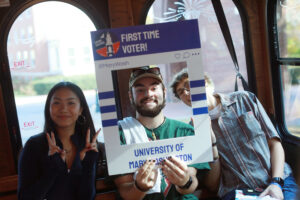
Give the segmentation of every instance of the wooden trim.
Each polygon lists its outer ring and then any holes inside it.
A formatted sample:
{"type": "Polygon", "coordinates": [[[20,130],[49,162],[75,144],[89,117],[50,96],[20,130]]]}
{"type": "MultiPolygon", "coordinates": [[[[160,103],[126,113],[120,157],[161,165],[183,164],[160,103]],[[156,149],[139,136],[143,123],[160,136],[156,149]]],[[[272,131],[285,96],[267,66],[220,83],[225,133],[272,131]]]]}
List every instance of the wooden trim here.
{"type": "Polygon", "coordinates": [[[115,200],[116,198],[116,192],[108,192],[106,193],[102,193],[96,194],[95,200],[115,200]]]}
{"type": "Polygon", "coordinates": [[[129,0],[117,0],[119,1],[112,0],[108,0],[108,5],[110,22],[111,28],[121,27],[126,26],[134,25],[132,8],[131,1],[129,0]]]}
{"type": "Polygon", "coordinates": [[[17,194],[10,194],[12,195],[0,196],[0,200],[17,200],[17,194]]]}
{"type": "Polygon", "coordinates": [[[97,179],[96,182],[96,188],[97,192],[100,191],[111,191],[116,189],[116,186],[112,183],[107,183],[104,178],[100,178],[102,179],[97,179]]]}
{"type": "MultiPolygon", "coordinates": [[[[12,175],[14,176],[9,176],[1,178],[0,179],[0,194],[2,193],[3,194],[7,193],[9,194],[2,196],[1,194],[0,196],[0,200],[12,200],[17,199],[17,194],[18,176],[16,175],[12,175]]],[[[103,200],[108,199],[106,200],[111,200],[116,199],[116,188],[114,184],[110,184],[105,182],[105,179],[97,179],[96,182],[96,188],[97,192],[95,200],[96,199],[103,200]]]]}
{"type": "Polygon", "coordinates": [[[142,23],[142,19],[149,6],[154,1],[152,0],[138,0],[140,1],[132,0],[117,0],[119,1],[113,0],[108,0],[108,8],[109,12],[110,24],[111,28],[114,28],[128,26],[137,25],[141,23],[142,23]]]}
{"type": "Polygon", "coordinates": [[[256,79],[257,91],[257,95],[259,99],[262,103],[268,114],[274,114],[274,106],[272,88],[271,69],[269,55],[268,41],[266,25],[267,24],[266,19],[266,9],[267,1],[265,0],[258,1],[248,0],[243,0],[242,3],[244,6],[247,13],[248,18],[250,35],[252,48],[256,79]]]}
{"type": "Polygon", "coordinates": [[[1,85],[0,86],[0,134],[0,159],[1,157],[0,164],[0,177],[9,176],[15,174],[16,174],[15,164],[14,161],[11,143],[9,135],[8,126],[6,116],[6,111],[3,98],[3,93],[1,85]]]}
{"type": "Polygon", "coordinates": [[[17,175],[12,175],[14,176],[9,176],[1,178],[0,179],[0,193],[12,192],[17,191],[18,177],[17,175]]]}

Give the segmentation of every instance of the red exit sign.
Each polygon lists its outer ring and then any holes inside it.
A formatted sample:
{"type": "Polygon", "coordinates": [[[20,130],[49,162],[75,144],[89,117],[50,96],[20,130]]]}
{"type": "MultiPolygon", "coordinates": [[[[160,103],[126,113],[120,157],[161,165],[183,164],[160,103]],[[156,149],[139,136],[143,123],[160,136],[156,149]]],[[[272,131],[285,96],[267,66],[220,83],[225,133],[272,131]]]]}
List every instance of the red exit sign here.
{"type": "Polygon", "coordinates": [[[30,69],[31,67],[28,63],[28,61],[22,60],[18,61],[14,61],[11,67],[11,70],[17,70],[26,69],[30,69]]]}
{"type": "Polygon", "coordinates": [[[28,127],[33,127],[35,122],[33,121],[29,122],[24,122],[24,126],[25,128],[28,127]]]}
{"type": "Polygon", "coordinates": [[[29,130],[37,129],[39,127],[38,124],[37,125],[35,121],[26,121],[24,122],[23,123],[21,129],[25,131],[26,130],[30,131],[29,130]]]}

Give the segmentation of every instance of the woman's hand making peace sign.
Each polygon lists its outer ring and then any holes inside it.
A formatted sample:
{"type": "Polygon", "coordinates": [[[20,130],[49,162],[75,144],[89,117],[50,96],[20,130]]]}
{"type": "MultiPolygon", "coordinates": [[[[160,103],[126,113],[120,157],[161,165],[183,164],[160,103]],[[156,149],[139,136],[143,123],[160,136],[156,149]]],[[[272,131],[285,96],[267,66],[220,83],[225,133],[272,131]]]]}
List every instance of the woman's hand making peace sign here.
{"type": "Polygon", "coordinates": [[[66,152],[60,148],[60,147],[56,145],[56,142],[55,137],[53,132],[51,132],[51,138],[49,134],[50,133],[46,133],[47,141],[48,141],[49,149],[48,156],[51,156],[55,154],[55,153],[59,153],[63,161],[65,162],[66,158],[66,152]]]}
{"type": "Polygon", "coordinates": [[[87,130],[86,138],[86,142],[85,147],[82,151],[81,149],[80,156],[80,160],[83,160],[86,154],[86,152],[91,151],[93,151],[98,152],[96,140],[98,135],[101,130],[101,128],[100,128],[93,137],[92,140],[92,142],[90,142],[90,129],[87,130]]]}
{"type": "MultiPolygon", "coordinates": [[[[48,155],[51,156],[55,154],[55,153],[59,153],[63,161],[67,160],[66,159],[66,152],[56,145],[56,142],[55,137],[53,132],[51,132],[51,138],[49,134],[50,133],[46,133],[47,141],[48,141],[49,149],[48,155]]],[[[87,130],[86,139],[86,143],[85,147],[80,153],[80,159],[83,160],[85,156],[86,152],[91,151],[91,150],[97,152],[98,152],[96,140],[97,140],[97,137],[101,129],[98,130],[92,139],[92,142],[90,142],[90,129],[87,130]]]]}

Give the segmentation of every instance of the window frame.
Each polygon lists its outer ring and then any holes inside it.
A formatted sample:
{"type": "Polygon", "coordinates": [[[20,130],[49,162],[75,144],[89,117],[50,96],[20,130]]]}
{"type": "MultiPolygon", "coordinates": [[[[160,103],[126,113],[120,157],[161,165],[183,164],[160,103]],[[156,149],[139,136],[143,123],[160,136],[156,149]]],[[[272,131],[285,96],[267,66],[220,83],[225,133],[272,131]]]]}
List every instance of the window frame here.
{"type": "MultiPolygon", "coordinates": [[[[3,103],[6,111],[5,115],[10,139],[15,166],[16,170],[18,167],[18,159],[20,151],[23,147],[22,142],[17,112],[14,93],[12,79],[10,71],[9,62],[7,52],[7,45],[9,32],[13,24],[20,14],[24,12],[28,8],[39,3],[48,2],[47,0],[26,0],[24,1],[18,1],[11,3],[10,7],[7,7],[3,16],[1,16],[0,31],[2,33],[4,33],[0,35],[0,44],[3,44],[2,48],[0,48],[0,84],[2,88],[3,103]]],[[[68,0],[57,0],[57,2],[61,2],[66,3],[75,7],[79,9],[87,15],[94,24],[97,29],[102,28],[106,28],[109,26],[108,15],[107,2],[93,3],[94,5],[84,0],[78,0],[74,1],[68,0]],[[105,7],[107,13],[101,13],[100,10],[96,10],[96,6],[101,9],[101,12],[105,7]]]]}
{"type": "MultiPolygon", "coordinates": [[[[252,47],[250,37],[249,24],[247,15],[245,7],[243,5],[240,0],[232,0],[239,12],[241,19],[242,27],[244,42],[246,65],[247,72],[248,84],[249,89],[252,93],[257,94],[256,78],[253,58],[252,47]]],[[[150,8],[155,1],[153,0],[148,0],[145,5],[142,11],[143,11],[141,16],[140,19],[140,23],[142,24],[146,24],[146,19],[150,8]]],[[[231,86],[234,88],[234,85],[231,86]]]]}
{"type": "Polygon", "coordinates": [[[283,140],[287,142],[292,144],[296,144],[300,147],[300,137],[295,136],[290,133],[287,128],[285,124],[284,107],[284,97],[282,83],[281,69],[281,65],[295,65],[300,66],[300,58],[283,58],[279,57],[280,53],[278,35],[276,14],[277,14],[277,0],[269,0],[267,6],[267,27],[269,40],[270,58],[272,78],[273,90],[273,95],[275,110],[275,122],[276,120],[275,126],[283,140]]]}

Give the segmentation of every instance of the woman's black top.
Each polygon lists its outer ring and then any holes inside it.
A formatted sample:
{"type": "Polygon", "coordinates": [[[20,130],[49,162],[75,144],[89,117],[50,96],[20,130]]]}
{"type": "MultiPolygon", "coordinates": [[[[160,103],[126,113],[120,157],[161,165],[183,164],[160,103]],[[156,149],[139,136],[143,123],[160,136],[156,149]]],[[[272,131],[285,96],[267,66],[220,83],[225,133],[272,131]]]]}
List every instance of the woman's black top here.
{"type": "MultiPolygon", "coordinates": [[[[67,169],[67,166],[58,153],[48,157],[49,148],[45,132],[31,137],[26,143],[25,146],[20,155],[18,170],[19,177],[18,182],[18,200],[45,200],[43,199],[51,200],[87,200],[94,199],[95,195],[95,171],[97,156],[97,152],[91,151],[87,152],[82,162],[80,159],[79,152],[85,147],[85,136],[81,136],[78,134],[71,135],[71,139],[77,149],[76,155],[70,170],[67,169]]],[[[56,144],[63,150],[62,144],[57,135],[56,136],[56,144]]]]}

